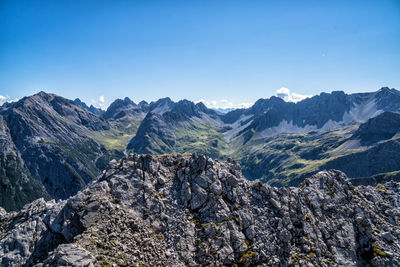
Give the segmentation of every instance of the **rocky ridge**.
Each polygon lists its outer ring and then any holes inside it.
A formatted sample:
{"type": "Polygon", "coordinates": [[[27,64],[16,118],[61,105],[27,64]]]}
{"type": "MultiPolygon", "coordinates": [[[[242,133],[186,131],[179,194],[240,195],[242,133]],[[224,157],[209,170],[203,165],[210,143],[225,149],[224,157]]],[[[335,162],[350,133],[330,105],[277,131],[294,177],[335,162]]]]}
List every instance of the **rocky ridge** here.
{"type": "Polygon", "coordinates": [[[400,265],[400,230],[399,226],[400,184],[392,182],[376,186],[352,186],[342,172],[332,170],[320,172],[306,180],[297,187],[277,188],[255,181],[248,181],[242,176],[240,167],[234,160],[221,161],[198,155],[172,155],[156,156],[131,154],[118,162],[114,160],[98,179],[82,191],[67,200],[58,202],[38,200],[26,206],[19,212],[7,213],[0,208],[0,256],[2,265],[24,264],[42,266],[77,264],[84,266],[102,265],[129,266],[141,264],[163,266],[221,265],[308,266],[391,266],[400,265]]]}

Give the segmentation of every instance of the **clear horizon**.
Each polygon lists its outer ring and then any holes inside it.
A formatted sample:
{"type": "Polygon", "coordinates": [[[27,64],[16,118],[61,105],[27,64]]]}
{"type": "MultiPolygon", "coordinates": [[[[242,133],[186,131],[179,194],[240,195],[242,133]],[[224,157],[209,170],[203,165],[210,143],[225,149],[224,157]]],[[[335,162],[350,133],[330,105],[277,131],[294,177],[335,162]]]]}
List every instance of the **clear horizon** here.
{"type": "Polygon", "coordinates": [[[290,89],[290,97],[294,100],[305,96],[340,90],[350,93],[379,90],[383,86],[400,89],[400,1],[382,1],[337,1],[328,4],[317,1],[288,1],[276,3],[271,1],[223,1],[219,2],[141,1],[1,1],[0,6],[0,102],[8,101],[43,91],[57,94],[70,99],[78,98],[90,105],[106,107],[117,98],[130,97],[135,103],[144,100],[149,102],[167,96],[175,101],[183,99],[194,101],[204,100],[209,105],[224,107],[248,105],[259,99],[276,95],[278,90],[290,89]]]}

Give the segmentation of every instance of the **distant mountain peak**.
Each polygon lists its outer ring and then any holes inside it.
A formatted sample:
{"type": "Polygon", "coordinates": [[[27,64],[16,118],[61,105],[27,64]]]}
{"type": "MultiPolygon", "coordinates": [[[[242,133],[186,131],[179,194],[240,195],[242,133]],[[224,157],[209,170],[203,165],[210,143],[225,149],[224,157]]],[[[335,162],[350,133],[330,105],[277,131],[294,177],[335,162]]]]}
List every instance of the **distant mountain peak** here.
{"type": "Polygon", "coordinates": [[[163,97],[165,98],[161,98],[155,102],[151,102],[158,106],[159,105],[166,104],[170,104],[174,103],[171,99],[170,97],[163,97]]]}
{"type": "Polygon", "coordinates": [[[89,111],[94,114],[99,115],[101,115],[105,111],[99,108],[97,108],[92,105],[90,105],[90,107],[84,102],[82,101],[78,98],[77,97],[74,101],[76,104],[89,111]]]}
{"type": "Polygon", "coordinates": [[[149,103],[143,100],[139,102],[138,105],[139,106],[147,106],[148,104],[149,103]]]}
{"type": "Polygon", "coordinates": [[[118,120],[121,119],[130,114],[135,116],[139,113],[146,112],[146,105],[137,105],[128,97],[123,98],[125,99],[117,99],[113,102],[111,104],[107,109],[105,113],[102,116],[106,119],[118,120]]]}
{"type": "Polygon", "coordinates": [[[125,103],[133,105],[137,105],[128,97],[125,97],[124,100],[125,103]]]}

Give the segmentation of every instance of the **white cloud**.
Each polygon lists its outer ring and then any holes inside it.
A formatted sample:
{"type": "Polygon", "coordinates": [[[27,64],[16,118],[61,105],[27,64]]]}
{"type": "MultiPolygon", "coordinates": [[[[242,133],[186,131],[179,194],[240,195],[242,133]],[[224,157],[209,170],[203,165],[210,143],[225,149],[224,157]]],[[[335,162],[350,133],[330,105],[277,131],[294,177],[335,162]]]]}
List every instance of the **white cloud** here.
{"type": "Polygon", "coordinates": [[[253,102],[249,102],[235,103],[229,101],[225,99],[219,100],[213,100],[207,101],[203,99],[201,99],[199,100],[194,102],[197,103],[201,102],[204,103],[208,108],[215,109],[230,109],[247,108],[253,105],[254,104],[253,102]]]}
{"type": "Polygon", "coordinates": [[[12,103],[12,102],[16,102],[20,99],[9,99],[11,98],[7,95],[3,96],[4,95],[0,95],[0,105],[2,105],[7,102],[12,103]]]}
{"type": "Polygon", "coordinates": [[[105,110],[106,108],[105,104],[105,100],[104,96],[99,96],[98,100],[92,99],[91,100],[91,104],[95,107],[105,110]]]}
{"type": "Polygon", "coordinates": [[[284,101],[289,102],[293,102],[295,103],[305,99],[308,98],[312,97],[312,95],[304,95],[295,93],[291,93],[289,89],[284,87],[281,88],[276,91],[276,93],[277,97],[282,98],[284,101]]]}

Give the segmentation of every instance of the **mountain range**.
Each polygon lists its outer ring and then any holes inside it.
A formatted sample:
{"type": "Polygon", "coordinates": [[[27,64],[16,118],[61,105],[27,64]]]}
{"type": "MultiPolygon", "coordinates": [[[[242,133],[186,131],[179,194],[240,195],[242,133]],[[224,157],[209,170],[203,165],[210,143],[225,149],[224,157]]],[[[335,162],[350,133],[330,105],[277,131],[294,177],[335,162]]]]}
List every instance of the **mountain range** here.
{"type": "Polygon", "coordinates": [[[339,91],[321,94],[296,103],[287,102],[277,97],[258,100],[252,107],[223,113],[208,108],[201,102],[196,104],[187,100],[176,102],[167,97],[151,103],[143,101],[136,104],[129,98],[115,100],[105,111],[87,105],[78,99],[72,101],[56,95],[43,92],[0,107],[0,142],[3,148],[1,157],[0,174],[1,206],[8,210],[17,210],[38,197],[60,199],[65,199],[75,194],[100,175],[111,159],[119,159],[128,153],[151,154],[197,153],[220,159],[233,158],[240,163],[245,177],[250,180],[259,180],[277,186],[297,186],[308,177],[324,169],[337,169],[345,172],[355,184],[372,184],[400,178],[400,142],[399,127],[400,91],[385,87],[375,92],[350,94],[339,91]]]}

